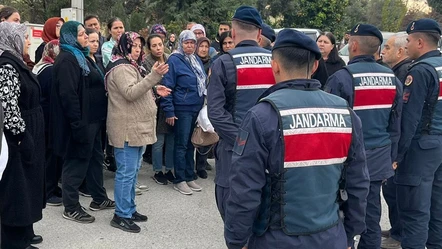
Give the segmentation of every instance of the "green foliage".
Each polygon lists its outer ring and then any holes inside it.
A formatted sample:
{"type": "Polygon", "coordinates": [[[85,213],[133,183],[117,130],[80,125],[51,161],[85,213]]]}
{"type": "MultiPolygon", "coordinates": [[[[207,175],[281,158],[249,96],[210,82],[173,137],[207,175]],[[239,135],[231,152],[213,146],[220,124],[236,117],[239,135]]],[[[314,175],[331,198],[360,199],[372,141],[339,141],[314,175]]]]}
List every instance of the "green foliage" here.
{"type": "Polygon", "coordinates": [[[383,5],[382,12],[382,24],[381,26],[383,31],[397,32],[400,31],[401,25],[407,11],[407,7],[406,6],[402,1],[403,0],[385,0],[383,5]]]}
{"type": "Polygon", "coordinates": [[[440,14],[442,14],[442,1],[440,0],[427,0],[428,5],[432,8],[434,12],[436,12],[440,14]]]}

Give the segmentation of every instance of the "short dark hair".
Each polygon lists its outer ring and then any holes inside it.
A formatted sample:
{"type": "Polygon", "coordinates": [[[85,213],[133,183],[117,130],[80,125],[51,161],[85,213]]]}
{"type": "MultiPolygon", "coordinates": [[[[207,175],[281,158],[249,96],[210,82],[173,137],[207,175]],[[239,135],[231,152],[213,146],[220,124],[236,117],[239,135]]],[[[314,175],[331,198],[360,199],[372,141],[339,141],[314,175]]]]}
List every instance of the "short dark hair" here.
{"type": "Polygon", "coordinates": [[[231,27],[231,23],[230,22],[222,21],[224,22],[220,22],[219,25],[220,27],[222,25],[229,26],[230,29],[231,27]]]}
{"type": "Polygon", "coordinates": [[[251,24],[249,24],[242,22],[234,20],[233,19],[232,24],[233,24],[239,28],[239,29],[248,33],[251,33],[259,30],[259,28],[251,24]]]}
{"type": "Polygon", "coordinates": [[[163,40],[160,35],[156,34],[151,34],[147,37],[146,41],[146,45],[147,49],[151,50],[150,49],[151,45],[151,40],[154,38],[160,38],[163,43],[163,40]]]}
{"type": "Polygon", "coordinates": [[[332,45],[333,43],[333,48],[330,52],[327,60],[331,62],[335,62],[340,60],[340,59],[337,48],[336,47],[336,39],[334,35],[330,32],[321,32],[319,36],[317,37],[316,42],[318,41],[321,36],[326,36],[330,41],[332,45]]]}
{"type": "Polygon", "coordinates": [[[307,71],[307,68],[311,73],[315,59],[315,54],[308,50],[294,47],[282,47],[273,50],[272,55],[273,59],[279,62],[280,66],[286,71],[291,71],[296,72],[307,71]]]}
{"type": "Polygon", "coordinates": [[[380,47],[381,44],[380,39],[374,36],[356,36],[357,41],[358,40],[360,52],[367,55],[372,55],[377,52],[380,47]]]}
{"type": "Polygon", "coordinates": [[[0,9],[0,19],[5,18],[3,19],[8,19],[12,14],[17,13],[18,13],[18,10],[12,7],[8,6],[4,6],[4,7],[0,9]]]}
{"type": "Polygon", "coordinates": [[[88,21],[95,18],[96,19],[99,21],[101,20],[99,19],[98,15],[89,15],[85,17],[84,20],[84,24],[87,20],[88,21]]]}
{"type": "Polygon", "coordinates": [[[86,34],[89,35],[93,33],[95,33],[99,35],[99,32],[94,29],[89,28],[85,28],[86,34]]]}
{"type": "Polygon", "coordinates": [[[437,45],[440,39],[440,35],[437,33],[426,33],[418,32],[420,33],[416,33],[427,42],[434,46],[438,46],[437,45]]]}

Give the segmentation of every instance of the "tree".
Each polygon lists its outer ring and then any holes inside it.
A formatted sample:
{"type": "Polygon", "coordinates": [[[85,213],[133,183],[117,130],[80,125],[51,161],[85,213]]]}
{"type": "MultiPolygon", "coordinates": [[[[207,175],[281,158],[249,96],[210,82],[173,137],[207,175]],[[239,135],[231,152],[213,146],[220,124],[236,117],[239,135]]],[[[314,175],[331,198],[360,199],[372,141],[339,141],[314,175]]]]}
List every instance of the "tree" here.
{"type": "Polygon", "coordinates": [[[438,13],[442,13],[442,1],[438,0],[427,0],[428,5],[432,8],[434,12],[438,13]]]}
{"type": "Polygon", "coordinates": [[[401,27],[402,21],[404,18],[407,11],[407,7],[406,6],[402,1],[403,0],[385,0],[384,3],[382,10],[382,22],[381,26],[383,31],[397,32],[399,31],[401,27]]]}
{"type": "Polygon", "coordinates": [[[344,17],[344,11],[350,1],[346,0],[334,0],[322,1],[300,0],[274,0],[276,1],[268,0],[259,0],[257,3],[259,10],[264,13],[264,16],[268,21],[273,20],[269,23],[276,27],[287,27],[310,28],[314,28],[331,31],[335,31],[344,17]]]}

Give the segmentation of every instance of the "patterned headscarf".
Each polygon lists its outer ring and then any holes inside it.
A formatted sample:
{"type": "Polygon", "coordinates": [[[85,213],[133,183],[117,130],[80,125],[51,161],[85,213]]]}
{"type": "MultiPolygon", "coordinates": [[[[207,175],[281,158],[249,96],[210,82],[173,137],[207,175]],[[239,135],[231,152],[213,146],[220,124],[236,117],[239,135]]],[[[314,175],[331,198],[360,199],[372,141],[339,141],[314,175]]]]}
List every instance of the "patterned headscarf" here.
{"type": "Polygon", "coordinates": [[[166,38],[167,36],[167,32],[164,26],[160,24],[156,24],[152,26],[151,31],[150,33],[153,34],[163,34],[166,38]]]}
{"type": "Polygon", "coordinates": [[[139,33],[133,32],[125,32],[119,37],[117,45],[113,49],[111,59],[111,63],[121,59],[124,59],[137,68],[143,78],[147,75],[146,69],[142,65],[143,62],[145,58],[145,54],[142,48],[140,55],[136,61],[131,56],[131,51],[134,41],[138,38],[140,38],[143,48],[145,44],[145,39],[138,34],[139,33]]]}
{"type": "Polygon", "coordinates": [[[193,53],[189,55],[185,54],[183,48],[183,43],[188,40],[193,40],[196,44],[197,40],[195,35],[192,31],[188,30],[183,30],[185,31],[182,31],[179,37],[178,50],[177,50],[190,64],[193,71],[197,77],[198,85],[198,92],[200,97],[204,94],[206,87],[205,83],[206,81],[206,75],[201,65],[198,61],[194,53],[193,53]]]}
{"type": "Polygon", "coordinates": [[[56,26],[60,20],[61,21],[64,23],[64,19],[59,17],[52,17],[47,20],[44,25],[43,30],[42,38],[45,43],[49,43],[52,40],[58,39],[58,37],[56,35],[56,26]]]}
{"type": "Polygon", "coordinates": [[[49,64],[53,64],[60,51],[59,42],[59,40],[53,40],[51,41],[45,45],[44,50],[42,54],[42,58],[34,67],[32,71],[35,75],[36,74],[40,71],[40,69],[49,64]]]}
{"type": "Polygon", "coordinates": [[[6,50],[12,54],[19,59],[23,61],[23,55],[25,38],[25,34],[27,29],[25,25],[21,24],[6,22],[0,22],[0,57],[6,50]]]}
{"type": "Polygon", "coordinates": [[[83,47],[78,43],[77,38],[78,31],[80,27],[84,28],[83,24],[76,21],[67,21],[62,27],[60,31],[60,46],[61,50],[68,52],[75,56],[83,72],[83,75],[86,76],[90,73],[90,70],[87,63],[86,56],[89,56],[89,47],[83,47]]]}

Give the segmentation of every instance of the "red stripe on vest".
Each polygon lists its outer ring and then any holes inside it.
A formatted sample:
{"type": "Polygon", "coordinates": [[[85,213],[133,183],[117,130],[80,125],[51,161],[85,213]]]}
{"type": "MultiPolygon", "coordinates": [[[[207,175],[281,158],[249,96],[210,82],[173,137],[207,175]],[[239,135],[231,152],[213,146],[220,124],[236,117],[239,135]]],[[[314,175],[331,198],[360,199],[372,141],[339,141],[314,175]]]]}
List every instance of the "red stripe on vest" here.
{"type": "Polygon", "coordinates": [[[442,81],[440,81],[439,85],[440,83],[439,88],[439,97],[442,97],[442,81]]]}
{"type": "Polygon", "coordinates": [[[237,85],[239,86],[260,85],[264,85],[275,84],[275,80],[271,68],[267,67],[268,68],[241,68],[237,70],[237,80],[238,78],[237,85]]]}
{"type": "Polygon", "coordinates": [[[354,107],[362,106],[381,105],[392,105],[394,101],[396,94],[396,89],[355,89],[354,100],[354,107]]]}
{"type": "Polygon", "coordinates": [[[284,136],[285,148],[285,155],[284,162],[291,162],[311,160],[316,160],[337,158],[348,157],[349,148],[351,143],[351,133],[317,133],[315,134],[306,134],[290,135],[284,136]]]}

